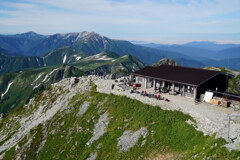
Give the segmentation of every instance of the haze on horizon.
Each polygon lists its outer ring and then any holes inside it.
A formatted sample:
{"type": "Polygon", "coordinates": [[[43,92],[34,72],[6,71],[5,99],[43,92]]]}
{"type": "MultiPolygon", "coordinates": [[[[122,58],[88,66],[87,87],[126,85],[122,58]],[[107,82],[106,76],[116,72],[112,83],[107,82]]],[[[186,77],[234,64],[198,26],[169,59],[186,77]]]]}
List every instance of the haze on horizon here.
{"type": "Polygon", "coordinates": [[[185,43],[191,41],[213,41],[219,43],[240,43],[240,0],[151,0],[90,0],[86,1],[82,0],[11,0],[0,0],[0,34],[10,34],[21,33],[29,31],[33,31],[42,34],[47,34],[88,31],[93,31],[112,38],[119,39],[123,39],[133,41],[140,41],[160,43],[185,43]]]}

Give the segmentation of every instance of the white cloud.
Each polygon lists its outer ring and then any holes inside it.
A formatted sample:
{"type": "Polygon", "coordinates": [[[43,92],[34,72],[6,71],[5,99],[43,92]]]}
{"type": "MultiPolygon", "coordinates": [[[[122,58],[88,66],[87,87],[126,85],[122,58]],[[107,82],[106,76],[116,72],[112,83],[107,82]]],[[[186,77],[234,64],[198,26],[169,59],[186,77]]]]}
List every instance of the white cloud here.
{"type": "Polygon", "coordinates": [[[1,9],[0,11],[0,24],[4,27],[3,31],[7,31],[7,29],[16,26],[16,32],[26,31],[26,29],[33,30],[42,33],[50,33],[89,30],[93,30],[108,35],[112,33],[113,37],[119,35],[119,33],[125,34],[124,37],[131,36],[138,34],[153,36],[154,34],[177,33],[182,33],[193,32],[197,33],[204,32],[206,33],[215,31],[224,33],[235,32],[240,32],[240,22],[235,18],[221,19],[221,16],[239,11],[240,12],[240,0],[215,0],[211,1],[207,0],[165,0],[161,1],[153,0],[126,0],[122,1],[100,0],[33,0],[29,0],[24,3],[0,2],[0,6],[11,8],[14,8],[11,10],[1,9]],[[2,13],[11,17],[1,16],[2,13]],[[230,27],[230,25],[237,26],[235,27],[230,27]]]}

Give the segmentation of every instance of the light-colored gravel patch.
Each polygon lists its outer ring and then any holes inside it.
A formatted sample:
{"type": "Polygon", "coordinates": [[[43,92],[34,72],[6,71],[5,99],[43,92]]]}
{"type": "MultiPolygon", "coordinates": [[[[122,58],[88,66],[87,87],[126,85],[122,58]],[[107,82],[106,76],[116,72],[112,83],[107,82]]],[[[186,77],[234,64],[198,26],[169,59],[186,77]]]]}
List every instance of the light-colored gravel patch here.
{"type": "Polygon", "coordinates": [[[79,111],[77,114],[78,117],[80,117],[88,110],[89,106],[89,102],[86,101],[80,106],[79,111]]]}
{"type": "Polygon", "coordinates": [[[90,156],[85,160],[95,160],[97,157],[97,153],[91,153],[90,156]]]}
{"type": "MultiPolygon", "coordinates": [[[[131,130],[124,131],[123,135],[118,139],[118,146],[120,147],[119,152],[119,153],[128,151],[131,148],[136,144],[141,136],[143,136],[145,139],[148,133],[148,130],[146,128],[142,128],[134,132],[130,131],[131,130]]],[[[142,143],[145,143],[141,145],[143,145],[146,143],[144,142],[142,143]]]]}
{"type": "Polygon", "coordinates": [[[94,141],[98,140],[106,131],[106,128],[109,122],[108,115],[108,113],[106,112],[102,115],[101,115],[98,121],[95,125],[94,127],[93,134],[92,138],[87,142],[87,145],[91,145],[94,141]]]}

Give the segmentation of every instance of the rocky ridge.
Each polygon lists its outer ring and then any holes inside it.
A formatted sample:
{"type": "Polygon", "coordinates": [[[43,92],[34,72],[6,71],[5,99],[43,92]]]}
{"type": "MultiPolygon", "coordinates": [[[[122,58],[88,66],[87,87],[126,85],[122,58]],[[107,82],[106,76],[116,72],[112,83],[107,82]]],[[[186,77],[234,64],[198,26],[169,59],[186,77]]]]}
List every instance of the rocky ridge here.
{"type": "MultiPolygon", "coordinates": [[[[146,146],[152,148],[151,144],[155,145],[164,144],[164,139],[155,139],[161,136],[161,128],[170,138],[177,135],[171,135],[172,131],[167,134],[168,130],[172,130],[173,123],[181,129],[182,124],[187,128],[186,136],[191,145],[196,142],[193,137],[189,138],[188,132],[194,131],[198,138],[202,137],[201,133],[194,130],[192,126],[202,131],[206,134],[213,134],[215,131],[220,137],[219,131],[223,126],[217,127],[214,119],[210,119],[201,114],[197,111],[191,110],[187,112],[189,106],[187,105],[185,110],[181,107],[182,103],[176,106],[163,102],[151,101],[145,97],[140,99],[138,96],[121,91],[111,89],[111,84],[114,80],[107,80],[103,77],[95,76],[87,76],[89,77],[67,78],[53,84],[45,91],[37,95],[26,104],[23,109],[18,110],[3,119],[0,123],[0,159],[21,159],[42,157],[38,159],[57,159],[69,157],[75,159],[80,157],[91,160],[104,158],[109,159],[129,158],[129,156],[142,157],[149,156],[150,152],[144,155],[146,146]],[[116,97],[110,93],[127,96],[152,105],[160,106],[156,107],[146,105],[141,108],[131,109],[134,105],[139,106],[138,102],[132,101],[122,106],[128,99],[124,97],[119,97],[120,101],[117,101],[116,97]],[[164,120],[157,120],[157,118],[167,117],[166,124],[172,126],[166,130],[164,128],[164,120]],[[178,112],[166,110],[180,110],[182,112],[187,113],[194,117],[196,123],[191,117],[178,112]],[[163,116],[156,115],[156,118],[151,118],[155,112],[161,111],[163,116]],[[107,93],[109,94],[98,94],[92,91],[96,87],[99,92],[107,93]],[[146,114],[150,114],[148,118],[141,120],[146,114]],[[159,125],[155,131],[153,125],[159,125]],[[177,119],[178,115],[184,119],[177,119]],[[153,109],[154,112],[146,113],[153,109]],[[123,115],[119,116],[120,110],[123,115]],[[140,111],[144,109],[144,114],[140,111]],[[81,148],[81,154],[78,153],[81,148]]],[[[208,148],[215,149],[219,148],[220,141],[214,141],[209,136],[211,143],[205,146],[208,148]]],[[[195,153],[190,153],[191,157],[203,157],[206,155],[195,154],[199,152],[193,148],[195,153]]],[[[189,143],[180,140],[180,144],[174,144],[181,146],[189,143]]],[[[232,124],[233,129],[238,133],[237,125],[232,124]]],[[[221,114],[216,118],[222,118],[221,114]]],[[[185,136],[183,133],[179,136],[185,136]]]]}

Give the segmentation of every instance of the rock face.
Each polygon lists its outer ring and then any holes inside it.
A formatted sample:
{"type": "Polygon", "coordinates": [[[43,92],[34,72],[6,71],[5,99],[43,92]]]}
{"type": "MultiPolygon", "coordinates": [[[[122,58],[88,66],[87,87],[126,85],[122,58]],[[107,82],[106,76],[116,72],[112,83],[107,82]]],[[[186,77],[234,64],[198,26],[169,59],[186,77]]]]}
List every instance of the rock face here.
{"type": "Polygon", "coordinates": [[[119,152],[125,152],[127,151],[135,145],[138,141],[141,136],[143,136],[143,138],[147,138],[146,137],[148,133],[148,130],[146,128],[142,128],[134,132],[128,131],[130,130],[125,131],[121,137],[120,137],[118,142],[118,146],[120,146],[120,148],[119,152]]]}
{"type": "Polygon", "coordinates": [[[153,67],[156,67],[164,64],[177,66],[178,65],[177,62],[176,62],[173,60],[166,58],[161,59],[159,62],[158,62],[154,64],[153,63],[153,67]]]}

